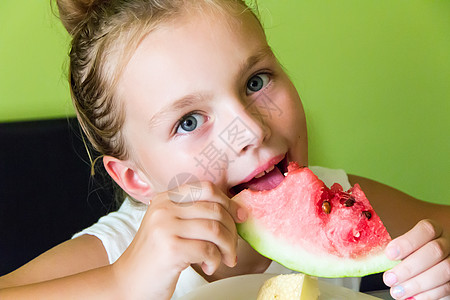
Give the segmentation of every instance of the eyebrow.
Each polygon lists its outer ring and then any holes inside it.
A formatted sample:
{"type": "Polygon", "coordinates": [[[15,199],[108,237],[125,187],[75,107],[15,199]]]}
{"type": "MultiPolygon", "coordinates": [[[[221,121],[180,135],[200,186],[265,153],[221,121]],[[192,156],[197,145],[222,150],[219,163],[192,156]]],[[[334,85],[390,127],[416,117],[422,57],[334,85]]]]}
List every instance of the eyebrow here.
{"type": "Polygon", "coordinates": [[[274,55],[269,45],[266,45],[255,53],[255,54],[249,57],[243,62],[239,68],[239,71],[236,75],[241,76],[246,73],[246,71],[259,62],[263,60],[268,57],[274,57],[274,55]]]}
{"type": "Polygon", "coordinates": [[[174,111],[179,111],[184,109],[187,107],[193,106],[199,102],[203,97],[202,97],[198,94],[189,94],[177,100],[162,108],[159,112],[155,113],[149,121],[148,124],[149,124],[149,128],[153,128],[157,126],[165,117],[167,115],[173,112],[174,111]]]}
{"type": "MultiPolygon", "coordinates": [[[[206,99],[199,93],[194,93],[192,94],[186,95],[162,108],[159,112],[155,113],[151,118],[148,123],[150,128],[156,127],[165,117],[167,115],[174,111],[184,110],[187,107],[193,106],[199,103],[199,101],[206,99]]],[[[238,72],[236,75],[238,78],[242,76],[254,65],[268,57],[273,57],[274,55],[269,45],[267,45],[259,50],[253,55],[247,58],[239,67],[238,72]]]]}

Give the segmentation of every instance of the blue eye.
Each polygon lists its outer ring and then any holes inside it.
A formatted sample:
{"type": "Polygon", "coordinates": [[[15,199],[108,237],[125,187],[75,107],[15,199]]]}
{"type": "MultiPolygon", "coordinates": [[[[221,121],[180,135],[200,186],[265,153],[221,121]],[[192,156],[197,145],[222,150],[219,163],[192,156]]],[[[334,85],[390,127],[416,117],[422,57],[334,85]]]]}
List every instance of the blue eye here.
{"type": "Polygon", "coordinates": [[[247,94],[251,94],[259,91],[263,88],[268,84],[270,79],[268,74],[258,74],[253,76],[252,76],[247,83],[247,94]]]}
{"type": "Polygon", "coordinates": [[[198,113],[191,113],[182,117],[176,129],[176,133],[180,133],[183,134],[188,133],[193,131],[202,125],[205,121],[205,117],[202,115],[198,113]]]}

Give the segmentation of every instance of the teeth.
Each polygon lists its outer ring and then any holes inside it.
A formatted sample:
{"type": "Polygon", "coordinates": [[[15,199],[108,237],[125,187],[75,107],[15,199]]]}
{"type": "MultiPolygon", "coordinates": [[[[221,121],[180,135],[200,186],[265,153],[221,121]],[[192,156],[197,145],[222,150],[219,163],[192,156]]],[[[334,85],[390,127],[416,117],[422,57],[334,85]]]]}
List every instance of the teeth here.
{"type": "Polygon", "coordinates": [[[268,170],[263,171],[255,176],[255,178],[259,178],[263,176],[271,171],[276,167],[274,166],[272,166],[267,169],[268,170]]]}
{"type": "Polygon", "coordinates": [[[259,178],[265,175],[265,173],[263,170],[262,172],[256,175],[255,178],[259,178]]]}
{"type": "Polygon", "coordinates": [[[282,174],[286,177],[288,174],[288,172],[284,172],[286,173],[282,174]]]}
{"type": "Polygon", "coordinates": [[[267,173],[268,173],[274,169],[275,167],[276,166],[272,166],[270,167],[266,170],[264,171],[267,173]]]}

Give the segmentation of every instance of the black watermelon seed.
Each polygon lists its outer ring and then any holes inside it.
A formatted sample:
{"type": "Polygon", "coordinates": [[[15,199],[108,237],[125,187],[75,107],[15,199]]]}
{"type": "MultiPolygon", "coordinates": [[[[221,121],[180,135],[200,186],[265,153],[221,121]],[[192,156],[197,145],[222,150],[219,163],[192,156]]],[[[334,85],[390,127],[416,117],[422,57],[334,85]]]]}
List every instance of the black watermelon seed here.
{"type": "Polygon", "coordinates": [[[372,216],[371,212],[367,211],[364,211],[362,212],[365,217],[369,220],[370,220],[372,216]]]}
{"type": "Polygon", "coordinates": [[[354,205],[355,201],[356,200],[352,197],[351,197],[345,201],[344,204],[345,207],[352,207],[354,205]]]}

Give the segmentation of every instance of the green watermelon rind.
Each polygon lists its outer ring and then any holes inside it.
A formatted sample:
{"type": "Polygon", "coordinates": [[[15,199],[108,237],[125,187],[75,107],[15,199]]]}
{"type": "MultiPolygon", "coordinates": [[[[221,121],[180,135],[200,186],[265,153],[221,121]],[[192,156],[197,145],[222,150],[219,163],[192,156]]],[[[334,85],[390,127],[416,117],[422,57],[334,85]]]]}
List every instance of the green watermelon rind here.
{"type": "Polygon", "coordinates": [[[279,263],[289,269],[313,276],[330,278],[347,277],[360,277],[376,273],[383,272],[394,267],[400,261],[393,261],[388,259],[385,255],[382,249],[377,253],[371,253],[363,257],[359,257],[354,259],[336,256],[331,254],[321,255],[317,255],[300,248],[294,246],[286,241],[276,237],[267,230],[261,229],[265,227],[261,224],[258,224],[257,219],[250,217],[245,223],[237,224],[237,231],[241,237],[262,255],[279,263]]]}

